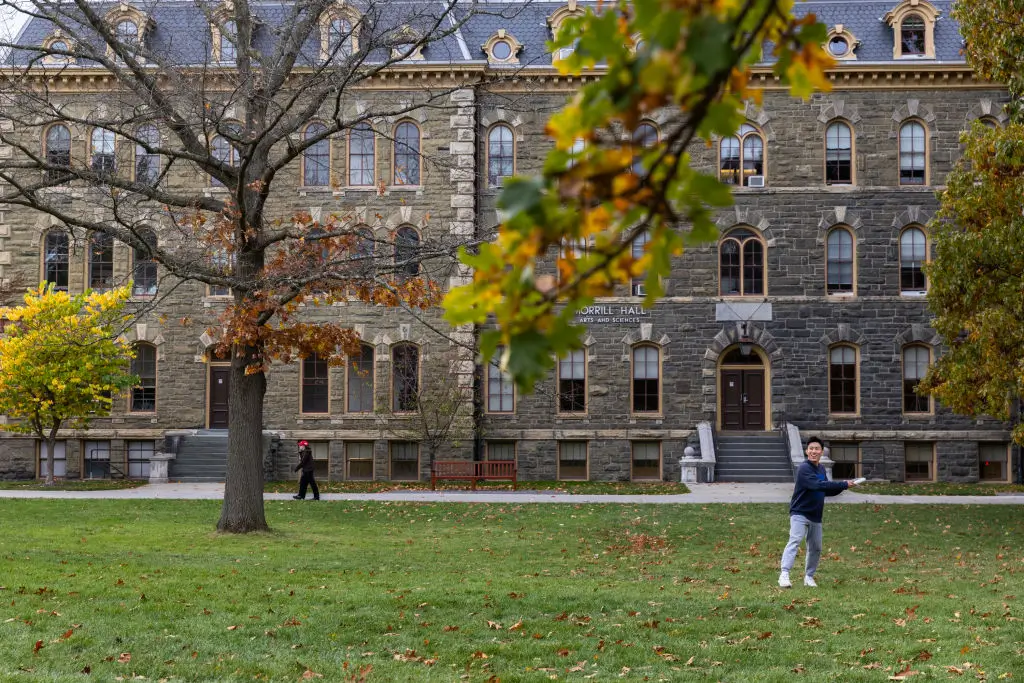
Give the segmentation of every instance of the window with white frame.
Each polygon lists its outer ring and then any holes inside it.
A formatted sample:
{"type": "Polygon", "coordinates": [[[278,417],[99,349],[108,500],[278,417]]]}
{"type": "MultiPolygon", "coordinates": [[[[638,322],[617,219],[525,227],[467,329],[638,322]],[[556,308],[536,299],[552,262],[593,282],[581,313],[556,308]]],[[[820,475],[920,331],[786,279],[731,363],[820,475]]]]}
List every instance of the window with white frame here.
{"type": "Polygon", "coordinates": [[[156,347],[151,344],[139,342],[135,346],[135,357],[130,361],[131,373],[139,377],[139,383],[130,390],[130,412],[156,412],[157,372],[157,358],[156,347]]]}
{"type": "Polygon", "coordinates": [[[660,350],[653,345],[644,344],[633,347],[632,356],[632,413],[659,413],[661,409],[660,404],[660,350]]]}
{"type": "Polygon", "coordinates": [[[860,448],[858,443],[832,442],[830,446],[830,457],[834,462],[832,469],[832,480],[842,480],[853,479],[861,476],[860,448]]]}
{"type": "Polygon", "coordinates": [[[314,353],[301,361],[301,414],[325,414],[329,412],[329,370],[327,360],[314,353]]]}
{"type": "Polygon", "coordinates": [[[133,478],[148,478],[150,471],[150,460],[155,452],[155,441],[127,441],[128,467],[128,477],[133,478]]]}
{"type": "Polygon", "coordinates": [[[578,349],[569,352],[558,361],[558,412],[563,414],[582,413],[586,412],[586,350],[578,349]]]}
{"type": "Polygon", "coordinates": [[[827,185],[852,184],[853,180],[852,147],[852,134],[850,126],[842,121],[834,121],[827,127],[826,132],[825,180],[827,185]]]}
{"type": "Polygon", "coordinates": [[[984,481],[1007,482],[1009,477],[1008,466],[1008,443],[979,443],[979,480],[984,481]]]}
{"type": "Polygon", "coordinates": [[[363,122],[351,129],[349,133],[348,158],[348,174],[350,186],[373,186],[376,178],[375,163],[375,132],[369,123],[363,122]]]}
{"type": "Polygon", "coordinates": [[[932,481],[934,477],[934,443],[905,442],[904,448],[905,462],[905,481],[932,481]]]}
{"type": "Polygon", "coordinates": [[[137,139],[135,147],[135,182],[150,187],[155,187],[159,179],[161,169],[160,156],[155,151],[160,143],[159,131],[155,125],[149,124],[140,127],[136,133],[137,139]]]}
{"type": "Polygon", "coordinates": [[[44,242],[43,263],[43,279],[48,284],[52,284],[56,291],[67,291],[69,282],[69,240],[67,232],[55,229],[47,232],[44,242]]]}
{"type": "MultiPolygon", "coordinates": [[[[645,230],[637,235],[631,246],[631,255],[634,260],[638,260],[644,257],[646,253],[647,246],[650,241],[650,234],[645,230]]],[[[646,296],[645,280],[645,276],[642,275],[631,278],[631,296],[646,296]]]]}
{"type": "Polygon", "coordinates": [[[111,176],[116,172],[115,135],[113,131],[101,128],[94,128],[91,137],[91,154],[90,167],[93,172],[102,176],[111,176]]]}
{"type": "Polygon", "coordinates": [[[133,258],[132,295],[136,297],[144,297],[153,296],[157,293],[158,279],[157,263],[150,250],[157,245],[157,239],[152,230],[144,229],[139,232],[139,236],[146,246],[133,248],[133,258]]]}
{"type": "Polygon", "coordinates": [[[390,446],[390,456],[391,480],[398,481],[419,481],[419,443],[410,441],[391,441],[390,446]]]}
{"type": "Polygon", "coordinates": [[[903,413],[931,413],[931,403],[929,394],[919,394],[916,389],[927,373],[930,363],[930,349],[924,345],[916,344],[905,347],[903,353],[903,413]]]}
{"type": "Polygon", "coordinates": [[[45,157],[47,165],[51,167],[47,169],[46,174],[47,180],[53,182],[63,179],[68,176],[66,169],[70,166],[71,158],[71,137],[69,129],[61,123],[48,128],[45,137],[45,157]]]}
{"type": "Polygon", "coordinates": [[[409,120],[398,124],[395,130],[394,139],[394,152],[393,185],[402,185],[419,186],[421,181],[420,156],[420,128],[409,120]]]}
{"type": "Polygon", "coordinates": [[[509,413],[514,412],[514,385],[511,375],[500,367],[500,360],[503,350],[500,346],[488,364],[487,397],[487,411],[494,413],[509,413]]]}
{"type": "Polygon", "coordinates": [[[308,187],[327,187],[330,183],[330,138],[322,137],[326,131],[326,127],[322,123],[315,122],[310,124],[304,129],[304,141],[317,140],[304,150],[302,157],[302,168],[303,186],[308,187]]]}
{"type": "Polygon", "coordinates": [[[354,413],[369,413],[373,411],[374,405],[374,348],[367,344],[361,344],[359,354],[351,356],[347,359],[346,367],[347,371],[347,412],[354,413]]]}
{"type": "MultiPolygon", "coordinates": [[[[66,477],[67,472],[66,441],[60,440],[55,442],[54,447],[54,451],[53,476],[59,478],[66,477]]],[[[39,445],[39,474],[40,478],[44,478],[48,475],[49,471],[48,457],[49,453],[48,445],[46,441],[41,441],[39,445]]]]}
{"type": "Polygon", "coordinates": [[[832,414],[854,414],[858,412],[857,389],[857,352],[854,347],[847,345],[833,346],[829,351],[829,409],[832,414]]]}
{"type": "Polygon", "coordinates": [[[588,476],[588,468],[587,455],[588,445],[586,441],[558,441],[558,480],[586,480],[588,476]]]}
{"type": "Polygon", "coordinates": [[[488,156],[488,184],[493,187],[502,185],[505,179],[514,175],[515,171],[514,142],[514,135],[511,127],[504,124],[500,124],[493,126],[488,134],[487,152],[488,156]]]}
{"type": "Polygon", "coordinates": [[[114,242],[112,237],[106,233],[94,232],[90,238],[89,249],[88,288],[95,291],[107,291],[113,287],[114,267],[114,242]]]}
{"type": "Polygon", "coordinates": [[[764,244],[760,236],[751,229],[740,227],[729,231],[720,243],[719,249],[720,261],[720,292],[722,296],[761,296],[765,294],[765,251],[764,244]]]}
{"type": "Polygon", "coordinates": [[[903,231],[900,237],[900,290],[904,293],[915,293],[927,291],[927,280],[922,266],[927,262],[927,239],[923,230],[916,227],[910,227],[903,231]]]}
{"type": "Polygon", "coordinates": [[[760,131],[752,125],[744,123],[735,136],[725,136],[720,142],[720,180],[727,184],[748,187],[761,187],[765,186],[764,139],[760,131]]]}
{"type": "Polygon", "coordinates": [[[828,294],[852,294],[854,290],[854,239],[850,231],[839,226],[828,233],[827,244],[826,278],[827,282],[826,289],[828,294]]]}
{"type": "Polygon", "coordinates": [[[110,467],[110,441],[83,441],[83,458],[84,466],[82,476],[89,479],[102,478],[108,478],[111,476],[110,467]]]}
{"type": "Polygon", "coordinates": [[[486,445],[486,460],[491,461],[515,461],[516,458],[515,441],[488,441],[486,445]]]}
{"type": "Polygon", "coordinates": [[[926,133],[923,124],[917,121],[908,121],[901,126],[899,132],[899,185],[926,185],[927,160],[926,133]]]}
{"type": "Polygon", "coordinates": [[[370,441],[346,441],[345,445],[346,463],[346,480],[374,480],[374,443],[370,441]]]}
{"type": "Polygon", "coordinates": [[[656,441],[632,441],[632,479],[636,481],[657,481],[661,479],[661,443],[656,441]]]}

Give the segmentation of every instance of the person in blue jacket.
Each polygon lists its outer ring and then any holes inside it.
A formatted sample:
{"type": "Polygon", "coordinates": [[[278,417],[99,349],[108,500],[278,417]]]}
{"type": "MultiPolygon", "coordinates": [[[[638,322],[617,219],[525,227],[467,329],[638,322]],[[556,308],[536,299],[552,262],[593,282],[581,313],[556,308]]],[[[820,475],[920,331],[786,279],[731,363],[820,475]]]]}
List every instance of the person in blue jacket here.
{"type": "Polygon", "coordinates": [[[822,520],[825,497],[837,495],[858,482],[852,481],[828,481],[824,468],[818,466],[823,453],[822,440],[812,436],[807,442],[806,453],[807,460],[798,466],[790,508],[790,531],[789,540],[783,552],[778,583],[780,587],[791,588],[790,572],[795,562],[800,545],[806,538],[806,558],[804,586],[817,587],[814,577],[820,557],[822,546],[822,520]]]}

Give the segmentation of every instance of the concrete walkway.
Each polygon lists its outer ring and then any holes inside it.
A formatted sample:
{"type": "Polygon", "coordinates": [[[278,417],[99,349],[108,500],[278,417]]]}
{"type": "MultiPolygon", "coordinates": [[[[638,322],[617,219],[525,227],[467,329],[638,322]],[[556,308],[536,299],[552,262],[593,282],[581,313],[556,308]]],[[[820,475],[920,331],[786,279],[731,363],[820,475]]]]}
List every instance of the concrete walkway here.
{"type": "MultiPolygon", "coordinates": [[[[789,503],[793,485],[787,483],[741,484],[736,483],[690,484],[692,493],[680,495],[572,495],[528,490],[529,482],[523,482],[521,491],[442,491],[416,490],[380,493],[326,493],[322,495],[324,501],[347,500],[464,503],[563,503],[688,504],[731,503],[789,503]]],[[[223,483],[170,483],[148,485],[132,489],[100,491],[42,491],[0,490],[0,498],[99,499],[154,499],[217,500],[223,497],[224,487],[223,483]]],[[[898,504],[963,504],[1024,505],[1024,494],[985,496],[893,496],[860,494],[850,491],[829,500],[833,503],[898,504]]],[[[264,500],[291,500],[291,493],[267,493],[264,500]]]]}

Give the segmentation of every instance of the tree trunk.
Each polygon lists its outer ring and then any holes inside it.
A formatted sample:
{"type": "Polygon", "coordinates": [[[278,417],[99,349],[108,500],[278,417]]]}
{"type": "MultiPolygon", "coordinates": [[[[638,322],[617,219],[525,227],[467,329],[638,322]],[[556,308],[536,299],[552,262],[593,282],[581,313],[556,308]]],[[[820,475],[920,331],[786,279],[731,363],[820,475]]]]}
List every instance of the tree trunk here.
{"type": "Polygon", "coordinates": [[[54,473],[55,459],[55,444],[56,442],[55,433],[51,433],[46,439],[47,449],[47,456],[46,460],[47,466],[47,474],[44,483],[45,486],[51,486],[55,485],[54,473]]]}
{"type": "Polygon", "coordinates": [[[259,355],[259,349],[252,347],[235,348],[232,359],[230,400],[229,404],[230,416],[227,469],[222,513],[217,526],[219,532],[242,533],[269,530],[265,517],[263,495],[263,416],[266,379],[262,372],[246,375],[245,368],[249,359],[259,355]]]}

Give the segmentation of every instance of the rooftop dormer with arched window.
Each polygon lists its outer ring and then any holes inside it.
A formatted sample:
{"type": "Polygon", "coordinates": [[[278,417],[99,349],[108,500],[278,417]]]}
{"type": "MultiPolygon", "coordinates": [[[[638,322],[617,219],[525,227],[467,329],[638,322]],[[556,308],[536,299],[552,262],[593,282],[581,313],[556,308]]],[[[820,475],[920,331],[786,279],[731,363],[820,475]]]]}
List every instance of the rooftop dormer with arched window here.
{"type": "Polygon", "coordinates": [[[934,32],[935,24],[939,17],[940,11],[926,0],[904,0],[884,15],[883,19],[893,30],[893,59],[919,58],[924,59],[936,59],[934,32]]]}

